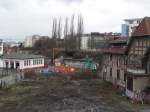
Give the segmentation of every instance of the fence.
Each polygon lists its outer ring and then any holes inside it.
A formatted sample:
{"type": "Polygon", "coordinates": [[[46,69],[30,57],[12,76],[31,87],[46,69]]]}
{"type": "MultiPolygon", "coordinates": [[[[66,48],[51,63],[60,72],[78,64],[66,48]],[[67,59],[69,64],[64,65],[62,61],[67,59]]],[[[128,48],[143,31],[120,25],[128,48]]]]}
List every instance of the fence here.
{"type": "Polygon", "coordinates": [[[17,70],[5,69],[0,69],[0,86],[1,88],[5,88],[9,87],[9,86],[14,84],[22,80],[23,78],[24,80],[24,74],[16,71],[17,70]]]}

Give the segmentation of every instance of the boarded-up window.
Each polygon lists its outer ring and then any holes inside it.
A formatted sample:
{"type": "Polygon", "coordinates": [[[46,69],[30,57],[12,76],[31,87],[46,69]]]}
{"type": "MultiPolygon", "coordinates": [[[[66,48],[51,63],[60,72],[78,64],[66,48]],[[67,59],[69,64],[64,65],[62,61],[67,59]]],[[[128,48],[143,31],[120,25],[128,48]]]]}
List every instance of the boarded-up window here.
{"type": "Polygon", "coordinates": [[[117,70],[117,80],[120,80],[120,70],[117,70]]]}
{"type": "Polygon", "coordinates": [[[110,68],[110,77],[112,77],[112,68],[110,68]]]}
{"type": "Polygon", "coordinates": [[[124,74],[124,81],[126,81],[126,74],[124,74]]]}

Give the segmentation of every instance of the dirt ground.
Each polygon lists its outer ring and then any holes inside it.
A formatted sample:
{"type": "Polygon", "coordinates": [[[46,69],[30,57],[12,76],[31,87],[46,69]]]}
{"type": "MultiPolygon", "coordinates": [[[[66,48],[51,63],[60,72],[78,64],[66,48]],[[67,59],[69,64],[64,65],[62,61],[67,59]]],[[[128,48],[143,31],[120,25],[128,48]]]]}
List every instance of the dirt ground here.
{"type": "Polygon", "coordinates": [[[131,103],[131,101],[120,95],[112,86],[112,85],[99,79],[74,79],[70,80],[69,78],[55,77],[48,77],[50,78],[27,79],[22,82],[11,87],[7,89],[1,89],[0,92],[0,112],[139,112],[139,110],[143,108],[143,107],[144,106],[131,103]]]}

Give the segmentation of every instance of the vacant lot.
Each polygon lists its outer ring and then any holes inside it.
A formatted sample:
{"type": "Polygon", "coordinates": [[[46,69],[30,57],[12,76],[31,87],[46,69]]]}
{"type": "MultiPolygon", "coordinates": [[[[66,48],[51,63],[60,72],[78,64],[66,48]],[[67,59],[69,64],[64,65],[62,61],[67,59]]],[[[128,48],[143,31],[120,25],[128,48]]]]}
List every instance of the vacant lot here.
{"type": "Polygon", "coordinates": [[[132,104],[130,100],[128,100],[124,97],[117,93],[109,83],[102,81],[98,79],[86,79],[78,80],[61,77],[50,77],[47,79],[32,79],[24,81],[7,89],[0,90],[0,112],[138,112],[142,107],[143,106],[139,105],[132,104]]]}

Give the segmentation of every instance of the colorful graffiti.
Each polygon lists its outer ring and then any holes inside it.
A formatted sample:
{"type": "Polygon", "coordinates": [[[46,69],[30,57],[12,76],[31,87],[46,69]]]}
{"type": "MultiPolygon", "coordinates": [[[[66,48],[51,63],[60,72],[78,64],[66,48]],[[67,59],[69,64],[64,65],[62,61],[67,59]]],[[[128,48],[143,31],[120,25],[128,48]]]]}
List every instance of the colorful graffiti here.
{"type": "Polygon", "coordinates": [[[53,73],[67,74],[69,75],[77,73],[81,73],[86,71],[90,71],[92,74],[96,74],[97,68],[97,66],[95,62],[90,59],[74,60],[65,60],[65,58],[62,62],[57,61],[54,65],[48,65],[43,67],[31,69],[23,70],[27,72],[29,72],[30,71],[38,75],[47,75],[53,73]]]}
{"type": "Polygon", "coordinates": [[[75,68],[68,66],[66,66],[60,63],[56,63],[55,66],[55,71],[58,73],[71,74],[75,72],[75,68]]]}

